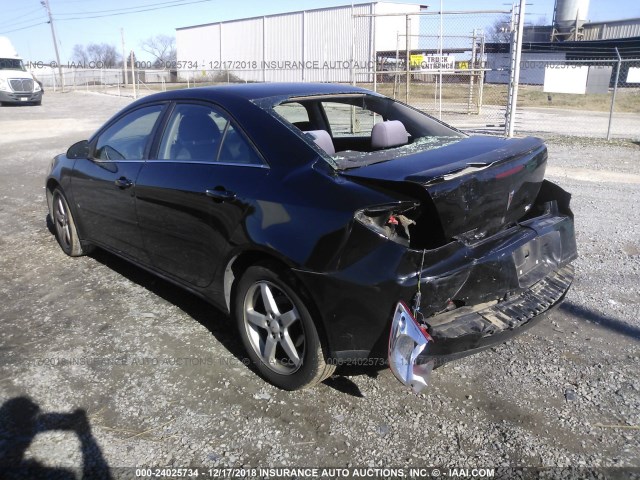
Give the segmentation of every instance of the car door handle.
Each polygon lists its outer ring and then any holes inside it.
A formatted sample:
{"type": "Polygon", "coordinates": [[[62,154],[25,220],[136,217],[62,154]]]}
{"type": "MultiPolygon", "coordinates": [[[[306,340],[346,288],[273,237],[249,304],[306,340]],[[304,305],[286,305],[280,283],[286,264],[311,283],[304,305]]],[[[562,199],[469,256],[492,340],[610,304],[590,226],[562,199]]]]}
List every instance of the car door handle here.
{"type": "Polygon", "coordinates": [[[223,201],[232,200],[236,198],[236,194],[233,192],[221,189],[207,189],[205,193],[208,196],[215,199],[223,201]]]}
{"type": "Polygon", "coordinates": [[[122,189],[128,188],[132,186],[133,182],[129,179],[125,177],[121,177],[114,181],[116,186],[122,189]]]}

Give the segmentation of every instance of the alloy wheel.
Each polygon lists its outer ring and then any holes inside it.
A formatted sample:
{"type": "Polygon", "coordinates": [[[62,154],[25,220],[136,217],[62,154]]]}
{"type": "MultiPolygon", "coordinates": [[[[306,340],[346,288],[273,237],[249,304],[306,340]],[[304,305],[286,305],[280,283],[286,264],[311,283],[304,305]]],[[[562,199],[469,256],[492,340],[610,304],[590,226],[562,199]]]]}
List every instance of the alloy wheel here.
{"type": "Polygon", "coordinates": [[[54,199],[54,217],[56,232],[59,240],[64,250],[67,251],[72,248],[71,228],[69,224],[69,215],[64,201],[61,195],[57,194],[54,199]]]}
{"type": "Polygon", "coordinates": [[[290,375],[296,372],[302,365],[306,346],[304,326],[299,312],[294,303],[284,291],[269,281],[258,281],[251,285],[245,296],[243,318],[246,331],[252,348],[263,364],[276,373],[284,375],[290,375]]]}

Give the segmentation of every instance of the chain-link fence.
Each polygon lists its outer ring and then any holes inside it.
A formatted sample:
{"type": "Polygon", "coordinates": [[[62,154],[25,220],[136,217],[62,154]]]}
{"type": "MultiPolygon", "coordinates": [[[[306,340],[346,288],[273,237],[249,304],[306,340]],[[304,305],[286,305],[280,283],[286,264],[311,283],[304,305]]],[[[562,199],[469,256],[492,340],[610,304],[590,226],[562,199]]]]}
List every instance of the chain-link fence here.
{"type": "Polygon", "coordinates": [[[607,57],[570,59],[564,51],[553,55],[540,53],[535,56],[523,54],[514,132],[521,134],[558,134],[610,138],[614,137],[633,138],[640,136],[640,59],[607,57]]]}
{"type": "Polygon", "coordinates": [[[493,35],[493,30],[510,18],[510,11],[488,11],[487,12],[433,13],[424,12],[418,15],[405,15],[405,30],[397,32],[397,42],[395,50],[377,52],[375,90],[410,104],[461,129],[503,133],[507,92],[507,86],[486,83],[487,75],[491,69],[487,64],[486,47],[488,37],[493,35]]]}
{"type": "Polygon", "coordinates": [[[152,92],[160,90],[166,90],[167,85],[176,85],[181,88],[176,71],[166,70],[128,70],[125,76],[124,69],[114,68],[64,68],[60,70],[49,68],[45,69],[41,68],[32,70],[36,79],[41,83],[42,87],[55,91],[62,90],[79,91],[77,90],[95,91],[123,96],[133,96],[134,77],[137,89],[152,92]]]}
{"type": "MultiPolygon", "coordinates": [[[[179,61],[172,69],[152,70],[146,68],[108,69],[62,69],[64,89],[96,91],[118,95],[136,96],[162,90],[234,83],[290,81],[338,82],[356,84],[403,101],[463,130],[504,135],[508,133],[509,101],[514,91],[514,51],[517,38],[513,35],[518,16],[510,11],[378,13],[361,7],[343,17],[330,17],[330,40],[347,30],[340,41],[322,46],[317,39],[324,25],[319,14],[317,20],[309,14],[304,21],[307,28],[291,34],[301,42],[299,58],[278,57],[276,43],[282,40],[281,21],[294,26],[296,18],[255,20],[254,28],[263,29],[263,44],[243,47],[243,61],[226,60],[221,50],[217,59],[195,65],[188,61],[179,61]],[[380,42],[376,30],[385,30],[384,41],[380,42]],[[249,54],[252,50],[259,53],[254,59],[249,54]]],[[[590,51],[586,43],[579,47],[563,42],[527,47],[522,51],[516,112],[512,123],[515,134],[556,134],[635,138],[640,137],[640,52],[590,51]]],[[[59,89],[61,85],[57,70],[35,72],[46,88],[59,89]]],[[[213,25],[209,36],[223,40],[242,25],[213,25]]],[[[209,48],[200,41],[201,33],[193,32],[196,43],[205,53],[209,48]]],[[[141,62],[133,66],[146,66],[141,62]]]]}

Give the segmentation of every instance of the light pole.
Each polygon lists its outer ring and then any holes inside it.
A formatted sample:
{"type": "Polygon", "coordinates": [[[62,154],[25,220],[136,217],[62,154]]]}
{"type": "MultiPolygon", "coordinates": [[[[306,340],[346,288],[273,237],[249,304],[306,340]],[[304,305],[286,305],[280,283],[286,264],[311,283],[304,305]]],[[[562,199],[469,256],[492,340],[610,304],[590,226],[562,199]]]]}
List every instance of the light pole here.
{"type": "Polygon", "coordinates": [[[46,9],[52,34],[54,47],[60,80],[61,89],[64,91],[64,81],[57,43],[56,37],[53,20],[48,0],[42,0],[41,3],[44,7],[46,9]]]}

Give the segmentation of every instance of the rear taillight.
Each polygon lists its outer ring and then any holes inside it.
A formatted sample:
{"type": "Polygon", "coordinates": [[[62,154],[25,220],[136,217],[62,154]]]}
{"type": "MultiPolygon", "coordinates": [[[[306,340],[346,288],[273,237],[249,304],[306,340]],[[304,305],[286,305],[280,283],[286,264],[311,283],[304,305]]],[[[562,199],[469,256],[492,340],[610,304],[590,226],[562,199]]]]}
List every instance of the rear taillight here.
{"type": "Polygon", "coordinates": [[[416,220],[420,214],[419,203],[409,202],[397,202],[399,203],[371,207],[357,211],[355,215],[355,219],[364,226],[381,236],[385,238],[404,245],[409,246],[412,228],[416,225],[416,220]]]}
{"type": "Polygon", "coordinates": [[[416,321],[408,308],[403,302],[399,302],[395,310],[390,333],[388,354],[389,366],[396,378],[405,385],[410,387],[417,394],[428,385],[434,361],[430,360],[420,364],[419,357],[427,353],[428,345],[432,342],[432,338],[416,321]]]}

